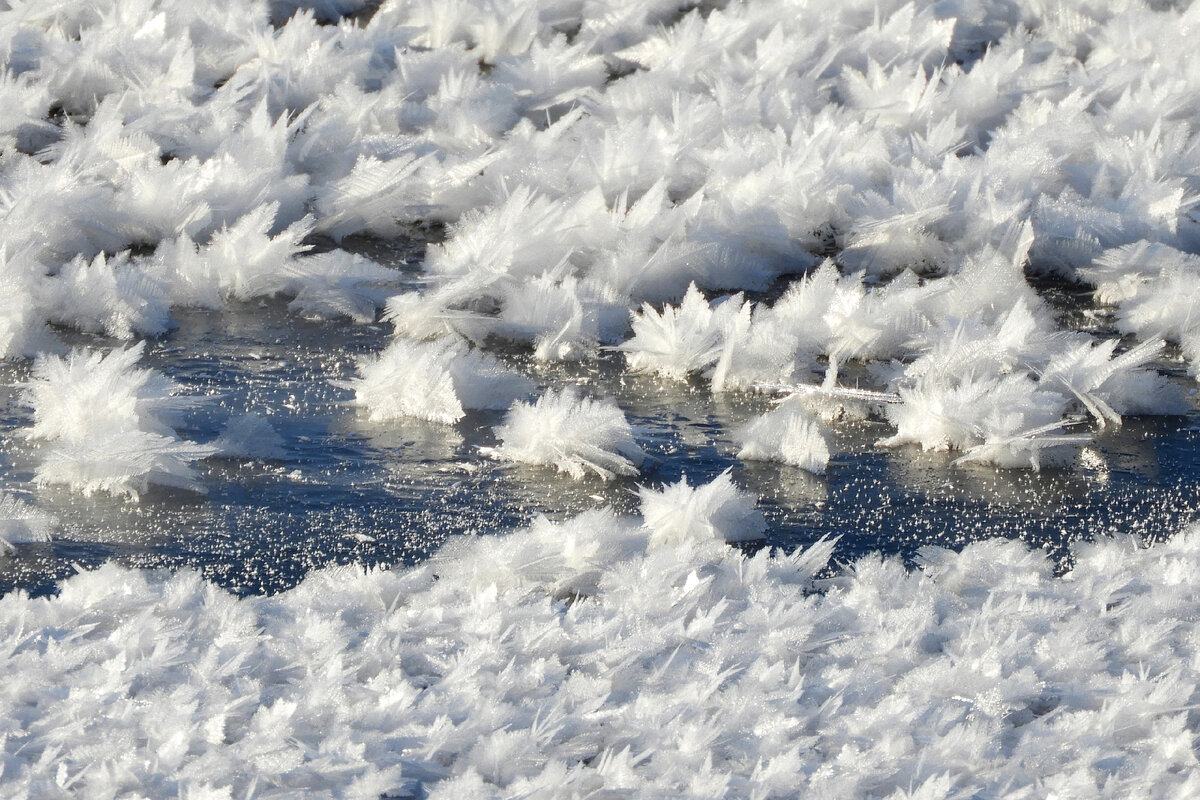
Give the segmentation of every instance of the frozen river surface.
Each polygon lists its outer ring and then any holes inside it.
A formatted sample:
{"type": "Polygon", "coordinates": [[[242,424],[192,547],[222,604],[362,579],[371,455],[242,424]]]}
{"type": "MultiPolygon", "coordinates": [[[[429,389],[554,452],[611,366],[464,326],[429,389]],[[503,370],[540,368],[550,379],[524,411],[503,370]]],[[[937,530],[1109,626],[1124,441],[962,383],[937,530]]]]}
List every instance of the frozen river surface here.
{"type": "MultiPolygon", "coordinates": [[[[637,479],[571,481],[551,468],[501,462],[479,452],[496,444],[493,430],[505,413],[473,411],[453,427],[414,420],[374,424],[349,403],[353,392],[330,383],[354,376],[355,357],[377,352],[391,339],[390,325],[301,320],[280,301],[235,304],[221,311],[175,311],[178,327],[151,345],[143,361],[205,399],[177,430],[189,441],[211,442],[231,418],[250,412],[266,418],[283,440],[283,455],[270,459],[209,459],[198,464],[205,494],[153,487],[136,503],[101,493],[86,498],[66,488],[42,487],[36,491],[37,506],[60,521],[52,542],[22,545],[16,556],[0,563],[3,590],[53,591],[60,579],[108,560],[135,567],[192,567],[236,593],[273,593],[292,586],[313,568],[331,564],[393,565],[423,560],[452,535],[492,534],[523,526],[540,513],[558,520],[602,504],[635,514],[638,485],[704,483],[732,467],[736,483],[756,495],[768,526],[763,544],[790,551],[828,536],[840,537],[834,560],[850,560],[872,550],[910,557],[924,544],[954,547],[992,537],[1020,538],[1067,567],[1071,541],[1116,533],[1161,540],[1195,519],[1200,508],[1200,415],[1128,418],[1121,427],[1100,432],[1069,467],[1033,471],[954,463],[958,454],[876,446],[889,427],[877,420],[838,424],[828,473],[818,476],[785,464],[738,461],[732,432],[772,406],[773,396],[744,393],[713,394],[703,382],[679,382],[627,373],[620,352],[581,364],[541,364],[516,347],[500,354],[543,389],[577,383],[596,396],[614,397],[650,458],[637,479]]],[[[397,286],[416,285],[419,250],[361,240],[355,246],[398,271],[397,286]]],[[[1053,287],[1044,291],[1065,319],[1102,325],[1105,316],[1076,295],[1053,287]]],[[[19,482],[33,479],[32,447],[15,440],[3,455],[5,467],[19,482]]],[[[26,426],[30,417],[10,393],[6,424],[26,426]]],[[[10,386],[28,377],[19,365],[3,366],[10,386]]],[[[1192,380],[1164,361],[1159,366],[1187,387],[1192,380]]],[[[94,344],[97,340],[76,336],[71,343],[94,344]]]]}

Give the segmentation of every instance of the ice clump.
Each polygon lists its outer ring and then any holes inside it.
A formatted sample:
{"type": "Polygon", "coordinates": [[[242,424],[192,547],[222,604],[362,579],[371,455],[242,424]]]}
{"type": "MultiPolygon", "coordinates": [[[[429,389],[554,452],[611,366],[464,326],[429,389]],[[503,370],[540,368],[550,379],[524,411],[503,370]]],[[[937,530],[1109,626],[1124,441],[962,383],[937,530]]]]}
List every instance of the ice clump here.
{"type": "Polygon", "coordinates": [[[571,276],[561,277],[548,273],[506,294],[498,323],[491,328],[495,336],[534,343],[534,358],[539,361],[561,361],[586,359],[594,356],[600,343],[614,343],[620,341],[627,327],[627,312],[624,300],[603,285],[581,283],[571,276]]]}
{"type": "Polygon", "coordinates": [[[41,282],[34,276],[29,274],[21,257],[10,256],[6,248],[0,247],[0,359],[10,359],[24,357],[33,357],[50,346],[52,340],[46,325],[46,317],[39,312],[39,300],[43,290],[41,282]]]}
{"type": "Polygon", "coordinates": [[[1185,414],[1189,407],[1181,390],[1153,369],[1146,368],[1164,351],[1165,343],[1159,339],[1143,342],[1115,357],[1116,339],[1097,344],[1083,343],[1052,357],[1040,376],[1039,382],[1043,387],[1064,389],[1077,399],[1102,427],[1108,423],[1121,424],[1121,415],[1130,413],[1152,415],[1185,414]]]}
{"type": "Polygon", "coordinates": [[[144,341],[131,347],[114,349],[107,353],[77,349],[63,357],[48,355],[35,360],[32,379],[24,385],[23,400],[34,412],[34,424],[24,432],[30,438],[78,443],[98,432],[142,428],[159,433],[168,432],[180,412],[196,405],[196,397],[180,396],[181,387],[158,371],[136,366],[145,352],[144,341]]]}
{"type": "Polygon", "coordinates": [[[369,419],[374,422],[413,418],[449,425],[461,419],[468,409],[506,409],[512,401],[530,391],[532,384],[521,376],[508,370],[497,360],[451,337],[429,342],[416,342],[404,339],[396,339],[379,355],[362,357],[358,362],[359,377],[340,384],[355,391],[354,404],[367,409],[369,419]]]}
{"type": "Polygon", "coordinates": [[[815,474],[824,474],[831,454],[829,436],[821,423],[806,410],[799,399],[789,399],[773,410],[758,417],[735,434],[735,440],[742,446],[736,456],[743,460],[774,461],[795,466],[815,474]]]}
{"type": "Polygon", "coordinates": [[[126,254],[109,260],[102,252],[89,263],[79,257],[61,268],[55,280],[50,283],[52,297],[47,304],[46,321],[87,332],[103,334],[128,341],[138,335],[157,336],[168,330],[171,325],[169,310],[163,287],[150,276],[137,269],[126,254]]]}
{"type": "Polygon", "coordinates": [[[145,266],[169,288],[171,301],[177,305],[218,309],[227,299],[240,300],[286,295],[295,297],[291,308],[327,317],[345,316],[359,322],[373,321],[377,302],[370,289],[371,284],[386,284],[394,273],[364,258],[339,250],[307,256],[310,246],[303,242],[315,225],[311,218],[303,218],[274,233],[279,221],[278,203],[260,206],[214,233],[206,244],[198,245],[186,236],[163,241],[145,266]]]}
{"type": "Polygon", "coordinates": [[[927,331],[925,353],[911,362],[891,381],[900,402],[886,406],[885,414],[897,431],[880,442],[886,446],[918,443],[924,450],[960,450],[968,454],[961,461],[985,461],[1001,467],[1039,467],[1048,464],[1066,465],[1080,445],[1089,441],[1087,432],[1067,433],[1062,429],[1080,422],[1078,414],[1091,414],[1099,427],[1122,424],[1122,414],[1179,414],[1188,407],[1181,391],[1153,369],[1147,368],[1164,349],[1161,341],[1143,342],[1116,356],[1117,340],[1096,343],[1086,335],[1053,330],[1040,307],[1019,299],[1004,315],[976,314],[960,321],[951,329],[944,326],[927,331]]]}
{"type": "Polygon", "coordinates": [[[211,443],[220,456],[228,458],[240,458],[273,460],[282,459],[286,453],[283,439],[266,418],[254,413],[248,413],[230,419],[222,430],[220,436],[211,443]]]}
{"type": "Polygon", "coordinates": [[[656,490],[644,487],[639,490],[642,514],[646,526],[651,532],[651,542],[671,544],[692,539],[727,541],[753,540],[762,538],[766,523],[754,506],[755,497],[737,488],[727,470],[711,482],[694,488],[688,485],[686,476],[677,483],[656,490]]]}
{"type": "Polygon", "coordinates": [[[582,479],[590,472],[607,481],[619,476],[635,476],[646,457],[636,440],[632,429],[624,414],[611,399],[599,400],[583,396],[575,388],[569,387],[561,391],[548,390],[532,404],[520,401],[514,403],[502,423],[495,432],[500,444],[486,451],[493,456],[511,461],[552,466],[576,480],[582,479]]]}
{"type": "Polygon", "coordinates": [[[53,516],[43,513],[35,507],[11,495],[0,493],[0,553],[10,553],[15,549],[13,545],[26,543],[48,541],[58,522],[53,516]]]}
{"type": "Polygon", "coordinates": [[[749,327],[751,307],[739,295],[710,305],[693,282],[689,287],[679,307],[667,305],[660,313],[648,303],[632,318],[633,337],[617,348],[625,352],[630,370],[651,373],[678,380],[716,367],[736,329],[749,327]]]}
{"type": "Polygon", "coordinates": [[[42,355],[35,361],[32,380],[23,385],[22,402],[33,409],[34,423],[24,432],[31,439],[47,442],[37,474],[38,482],[67,485],[88,495],[99,491],[136,497],[154,484],[202,492],[191,463],[217,453],[216,448],[180,440],[173,429],[181,412],[197,404],[197,398],[178,394],[183,388],[156,370],[136,367],[144,352],[144,341],[132,347],[115,349],[105,353],[77,349],[64,356],[42,355]]]}
{"type": "MultiPolygon", "coordinates": [[[[1008,448],[993,448],[983,451],[992,455],[991,462],[1001,466],[1040,466],[1042,454],[1036,450],[1027,452],[1024,443],[1041,431],[1050,432],[1059,426],[1066,407],[1066,400],[1059,394],[1039,390],[1035,382],[1024,374],[1011,374],[998,377],[981,377],[951,382],[925,378],[910,386],[901,386],[898,393],[903,403],[886,407],[889,420],[895,427],[896,433],[880,441],[880,445],[891,447],[907,444],[919,444],[925,450],[969,450],[980,445],[1004,441],[1008,448]]],[[[1068,457],[1067,453],[1059,451],[1061,457],[1068,457]]]]}
{"type": "Polygon", "coordinates": [[[763,383],[770,384],[791,382],[809,368],[816,366],[817,356],[829,350],[832,337],[827,315],[836,298],[857,284],[857,280],[841,277],[833,261],[827,261],[806,276],[791,283],[782,296],[771,305],[761,303],[754,306],[750,325],[744,330],[736,330],[733,338],[729,372],[726,377],[731,386],[746,388],[763,383]]]}
{"type": "Polygon", "coordinates": [[[1081,276],[1095,285],[1095,296],[1099,302],[1117,305],[1118,328],[1148,341],[1162,338],[1179,344],[1193,374],[1198,373],[1197,360],[1200,356],[1200,256],[1161,243],[1144,240],[1105,251],[1097,257],[1090,267],[1080,269],[1081,276]]]}

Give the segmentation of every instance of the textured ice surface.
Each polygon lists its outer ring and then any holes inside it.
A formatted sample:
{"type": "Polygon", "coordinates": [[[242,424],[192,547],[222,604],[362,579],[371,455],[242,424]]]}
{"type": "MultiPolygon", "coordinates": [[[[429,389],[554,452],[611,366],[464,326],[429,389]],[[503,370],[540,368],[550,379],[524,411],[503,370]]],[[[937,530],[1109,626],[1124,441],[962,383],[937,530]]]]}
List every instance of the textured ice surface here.
{"type": "Polygon", "coordinates": [[[1193,534],[1174,535],[1197,517],[1200,452],[1193,394],[1200,355],[1200,72],[1194,4],[1042,2],[426,0],[214,3],[88,0],[0,7],[0,616],[9,627],[1,794],[264,796],[308,793],[460,796],[623,793],[646,796],[1149,796],[1194,794],[1193,534]]]}

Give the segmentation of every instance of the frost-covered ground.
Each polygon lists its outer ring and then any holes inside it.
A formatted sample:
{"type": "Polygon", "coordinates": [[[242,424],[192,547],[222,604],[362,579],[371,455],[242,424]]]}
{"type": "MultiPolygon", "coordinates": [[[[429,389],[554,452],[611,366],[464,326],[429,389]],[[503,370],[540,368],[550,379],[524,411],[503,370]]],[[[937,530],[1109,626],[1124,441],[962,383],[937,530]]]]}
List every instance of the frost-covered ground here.
{"type": "Polygon", "coordinates": [[[473,539],[416,569],[370,572],[347,566],[316,572],[292,592],[238,600],[188,571],[172,576],[109,565],[66,581],[56,599],[11,594],[0,600],[6,678],[0,693],[4,730],[3,782],[6,796],[290,797],[302,794],[360,797],[714,797],[1067,798],[1194,797],[1200,790],[1195,744],[1200,602],[1200,538],[1193,532],[1145,550],[1129,539],[1079,547],[1075,570],[1056,578],[1046,558],[1004,538],[922,554],[922,569],[910,573],[897,561],[866,557],[830,580],[813,580],[830,555],[830,542],[790,556],[746,556],[714,537],[731,531],[713,519],[745,525],[726,495],[686,497],[687,520],[662,518],[663,496],[647,499],[645,524],[602,511],[504,536],[473,539]]]}
{"type": "Polygon", "coordinates": [[[1200,368],[1200,10],[1170,2],[635,2],[591,0],[398,0],[211,4],[165,0],[36,3],[0,1],[0,529],[6,655],[0,719],[4,795],[289,796],[299,793],[468,796],[1183,797],[1195,795],[1197,534],[1175,533],[1196,516],[1199,467],[1194,387],[1200,368]]]}

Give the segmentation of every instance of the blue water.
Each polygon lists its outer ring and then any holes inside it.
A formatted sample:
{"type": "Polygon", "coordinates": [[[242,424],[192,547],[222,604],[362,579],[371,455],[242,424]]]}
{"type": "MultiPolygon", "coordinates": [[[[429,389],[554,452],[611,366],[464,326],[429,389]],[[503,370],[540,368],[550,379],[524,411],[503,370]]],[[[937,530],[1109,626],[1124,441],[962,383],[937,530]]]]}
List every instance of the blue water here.
{"type": "MultiPolygon", "coordinates": [[[[1197,518],[1200,507],[1200,416],[1128,419],[1121,429],[1103,431],[1070,470],[1004,471],[981,465],[952,466],[954,455],[878,448],[873,443],[889,433],[884,422],[853,423],[836,428],[837,453],[822,478],[778,464],[737,462],[731,431],[771,405],[769,396],[713,396],[703,384],[686,385],[625,374],[619,353],[589,364],[538,365],[520,349],[498,354],[543,387],[577,383],[590,393],[617,398],[651,459],[638,479],[573,481],[546,468],[496,463],[480,455],[479,448],[495,444],[491,431],[503,412],[475,412],[453,427],[419,422],[377,425],[346,403],[351,393],[330,383],[354,375],[354,357],[384,348],[391,326],[307,321],[288,313],[285,300],[235,305],[218,312],[176,311],[177,329],[151,345],[145,361],[207,400],[178,428],[182,437],[203,442],[215,438],[229,417],[252,411],[266,417],[285,441],[286,456],[276,461],[209,460],[198,465],[207,494],[154,489],[137,503],[101,496],[85,498],[65,489],[32,487],[36,450],[13,433],[29,422],[29,411],[16,405],[14,384],[27,377],[28,365],[0,365],[4,448],[0,453],[0,486],[59,518],[58,533],[50,543],[21,546],[17,554],[0,562],[0,591],[52,592],[61,578],[109,559],[139,567],[193,567],[237,593],[271,593],[292,586],[313,568],[333,563],[404,564],[423,559],[451,535],[489,535],[522,525],[539,513],[562,517],[605,502],[633,513],[638,483],[705,482],[732,466],[737,483],[756,494],[769,525],[767,544],[790,549],[829,535],[841,536],[836,558],[848,559],[873,549],[910,557],[924,544],[956,546],[984,537],[1016,537],[1047,550],[1065,567],[1071,541],[1118,532],[1156,540],[1197,518]]],[[[397,268],[397,285],[415,286],[419,248],[365,242],[359,247],[397,268]]],[[[1103,313],[1080,306],[1077,294],[1047,292],[1076,327],[1103,326],[1103,313]]],[[[63,333],[68,343],[110,347],[111,341],[63,333]]]]}

